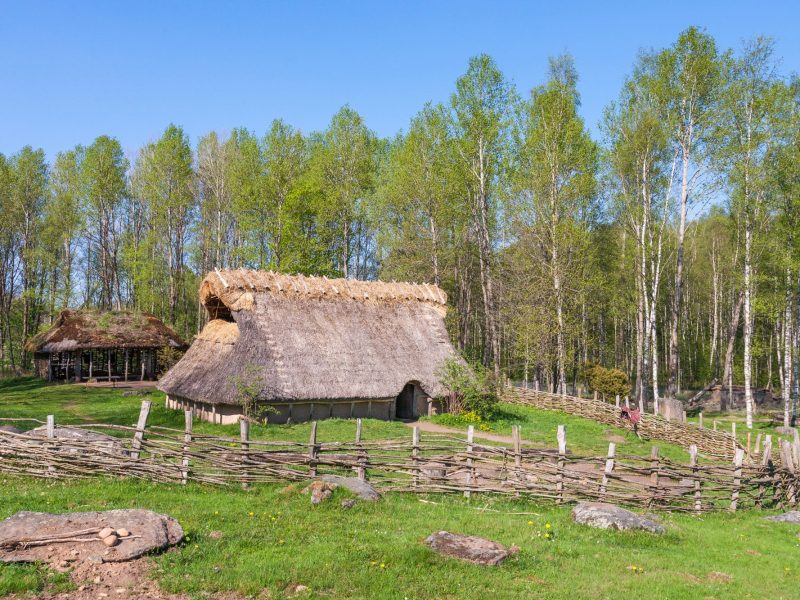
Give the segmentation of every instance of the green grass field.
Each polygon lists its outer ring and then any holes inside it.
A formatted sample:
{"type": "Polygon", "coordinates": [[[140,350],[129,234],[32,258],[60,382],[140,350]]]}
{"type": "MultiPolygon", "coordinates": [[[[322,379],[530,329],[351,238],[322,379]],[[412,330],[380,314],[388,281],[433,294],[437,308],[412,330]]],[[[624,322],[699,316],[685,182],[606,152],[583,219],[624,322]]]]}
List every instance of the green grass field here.
{"type": "MultiPolygon", "coordinates": [[[[571,523],[570,508],[476,495],[468,500],[460,496],[389,494],[377,504],[360,503],[347,511],[339,503],[347,494],[338,489],[331,501],[312,508],[301,486],[257,485],[249,489],[159,485],[136,481],[104,479],[58,482],[1,476],[0,519],[22,510],[58,512],[137,507],[168,513],[179,520],[188,534],[183,546],[156,558],[152,575],[165,591],[186,593],[193,598],[206,598],[229,591],[242,597],[285,598],[291,585],[302,584],[310,588],[304,597],[323,598],[759,598],[797,598],[800,587],[800,527],[762,521],[763,514],[752,511],[702,515],[658,514],[669,531],[663,536],[594,530],[571,523]],[[441,529],[486,537],[520,547],[520,552],[495,569],[466,564],[438,557],[421,543],[428,534],[441,529]]],[[[135,422],[141,397],[125,397],[117,390],[88,390],[75,386],[46,386],[31,380],[0,383],[0,416],[31,416],[41,419],[52,413],[60,423],[103,421],[130,424],[135,422]]],[[[562,414],[526,409],[491,426],[502,434],[516,418],[525,439],[546,445],[555,438],[555,425],[566,423],[571,447],[597,454],[607,446],[606,437],[619,431],[562,414]]],[[[41,566],[0,566],[0,595],[60,591],[71,585],[65,576],[48,572],[41,566]]],[[[308,425],[258,427],[258,436],[306,440],[308,425]]],[[[320,422],[321,439],[351,438],[355,425],[346,421],[320,422]]],[[[365,430],[371,437],[408,435],[404,424],[365,421],[365,430]]],[[[180,428],[183,416],[166,410],[156,400],[151,422],[180,428]]],[[[640,441],[631,440],[626,452],[641,453],[640,441]]],[[[228,429],[203,424],[208,432],[228,429]]]]}

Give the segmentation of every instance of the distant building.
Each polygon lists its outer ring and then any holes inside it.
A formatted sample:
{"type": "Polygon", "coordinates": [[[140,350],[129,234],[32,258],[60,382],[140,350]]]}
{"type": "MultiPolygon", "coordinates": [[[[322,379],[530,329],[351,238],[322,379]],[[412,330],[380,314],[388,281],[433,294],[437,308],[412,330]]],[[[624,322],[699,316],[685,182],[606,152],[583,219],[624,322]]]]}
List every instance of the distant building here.
{"type": "Polygon", "coordinates": [[[243,414],[243,403],[253,404],[264,415],[264,407],[271,406],[269,422],[292,422],[333,417],[411,418],[440,409],[440,398],[447,392],[437,374],[444,360],[457,356],[450,343],[445,325],[446,294],[434,285],[373,282],[285,275],[260,271],[235,270],[210,272],[201,284],[200,299],[211,319],[181,360],[160,381],[158,387],[167,394],[167,406],[177,409],[191,409],[197,417],[216,423],[233,423],[243,414]]]}
{"type": "Polygon", "coordinates": [[[26,345],[26,350],[34,354],[34,364],[37,375],[49,381],[82,381],[93,379],[113,381],[120,380],[156,380],[158,369],[158,351],[164,347],[183,351],[187,346],[178,334],[154,316],[144,313],[121,311],[63,310],[51,329],[32,337],[26,345]]]}

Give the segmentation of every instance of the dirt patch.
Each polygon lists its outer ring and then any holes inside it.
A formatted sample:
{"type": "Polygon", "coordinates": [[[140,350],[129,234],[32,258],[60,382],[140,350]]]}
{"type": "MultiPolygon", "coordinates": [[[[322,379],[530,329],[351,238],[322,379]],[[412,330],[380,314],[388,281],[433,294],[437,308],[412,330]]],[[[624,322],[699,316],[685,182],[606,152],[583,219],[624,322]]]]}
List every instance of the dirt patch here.
{"type": "Polygon", "coordinates": [[[733,576],[729,574],[722,572],[712,571],[707,576],[708,581],[716,583],[729,583],[733,581],[733,576]]]}

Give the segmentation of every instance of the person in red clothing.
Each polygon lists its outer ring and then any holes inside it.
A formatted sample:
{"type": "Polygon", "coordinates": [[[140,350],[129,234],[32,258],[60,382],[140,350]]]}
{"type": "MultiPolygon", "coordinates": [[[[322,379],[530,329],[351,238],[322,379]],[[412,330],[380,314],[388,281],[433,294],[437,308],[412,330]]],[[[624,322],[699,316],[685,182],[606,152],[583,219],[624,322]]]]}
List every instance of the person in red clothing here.
{"type": "Polygon", "coordinates": [[[638,425],[641,420],[641,411],[637,408],[633,408],[625,406],[621,406],[621,413],[620,417],[624,419],[628,419],[632,424],[634,433],[639,437],[638,429],[638,425]]]}

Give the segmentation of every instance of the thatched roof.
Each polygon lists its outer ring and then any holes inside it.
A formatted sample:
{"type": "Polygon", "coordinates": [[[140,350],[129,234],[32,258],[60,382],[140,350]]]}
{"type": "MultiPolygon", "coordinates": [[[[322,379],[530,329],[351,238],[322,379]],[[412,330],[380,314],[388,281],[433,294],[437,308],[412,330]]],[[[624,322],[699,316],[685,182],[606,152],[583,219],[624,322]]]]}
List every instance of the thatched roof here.
{"type": "Polygon", "coordinates": [[[210,321],[181,360],[161,380],[158,388],[170,394],[202,402],[238,404],[237,382],[261,385],[260,399],[273,401],[388,398],[397,396],[408,382],[416,382],[431,396],[441,396],[445,391],[436,374],[443,361],[456,355],[445,328],[446,294],[436,286],[423,284],[371,282],[286,275],[258,271],[239,270],[210,272],[201,284],[200,297],[209,312],[210,321]]]}
{"type": "Polygon", "coordinates": [[[187,346],[178,334],[151,314],[126,311],[64,310],[60,314],[53,327],[31,338],[26,345],[26,351],[47,353],[87,349],[139,348],[153,349],[167,347],[182,349],[187,346]]]}

